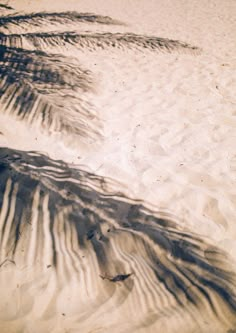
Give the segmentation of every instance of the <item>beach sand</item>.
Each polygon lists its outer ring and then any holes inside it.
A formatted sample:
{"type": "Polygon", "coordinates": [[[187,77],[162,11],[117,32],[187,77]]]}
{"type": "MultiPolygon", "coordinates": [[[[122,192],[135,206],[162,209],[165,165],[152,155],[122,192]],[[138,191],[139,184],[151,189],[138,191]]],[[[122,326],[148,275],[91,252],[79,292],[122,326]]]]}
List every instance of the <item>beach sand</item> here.
{"type": "MultiPolygon", "coordinates": [[[[23,78],[35,89],[48,97],[55,109],[50,126],[48,118],[17,116],[17,97],[8,89],[0,100],[0,156],[3,161],[0,221],[1,238],[0,297],[0,333],[37,333],[142,332],[227,333],[236,331],[236,291],[235,287],[236,217],[236,155],[235,151],[236,65],[235,21],[236,1],[199,1],[175,0],[125,1],[103,0],[59,1],[55,2],[14,0],[7,2],[18,14],[73,11],[100,15],[96,22],[62,20],[33,24],[33,18],[17,23],[5,22],[0,29],[7,37],[1,37],[1,45],[8,47],[23,47],[25,52],[19,55],[32,64],[32,52],[39,51],[51,54],[52,59],[37,53],[37,69],[44,63],[51,76],[62,69],[61,61],[66,66],[61,87],[56,76],[53,88],[45,79],[46,89],[29,76],[23,78]],[[23,235],[14,247],[12,239],[18,234],[23,235]],[[116,276],[122,276],[125,281],[109,281],[116,276]],[[63,40],[60,34],[67,32],[63,40]],[[150,40],[147,36],[159,37],[150,40]],[[31,211],[30,216],[23,209],[31,211]]],[[[35,99],[33,106],[36,115],[42,108],[41,100],[35,99]]],[[[32,102],[19,89],[22,101],[32,102]]],[[[19,69],[12,69],[13,84],[19,69]]],[[[2,8],[2,15],[11,14],[10,10],[2,8]]],[[[6,80],[6,74],[2,69],[1,80],[6,80]]]]}

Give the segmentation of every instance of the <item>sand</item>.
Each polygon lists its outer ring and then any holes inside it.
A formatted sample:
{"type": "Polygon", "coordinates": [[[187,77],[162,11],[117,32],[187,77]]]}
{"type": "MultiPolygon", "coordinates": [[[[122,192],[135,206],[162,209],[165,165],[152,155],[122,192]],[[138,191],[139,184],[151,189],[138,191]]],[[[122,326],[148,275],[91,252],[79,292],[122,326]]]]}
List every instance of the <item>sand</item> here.
{"type": "MultiPolygon", "coordinates": [[[[18,108],[12,82],[0,101],[0,155],[3,162],[0,221],[1,235],[0,333],[73,332],[177,332],[233,332],[236,328],[235,279],[236,226],[235,192],[236,168],[235,141],[236,74],[235,41],[236,26],[234,20],[236,9],[235,1],[164,1],[75,1],[57,2],[16,0],[8,2],[18,13],[75,11],[100,15],[95,23],[81,20],[72,22],[63,18],[55,23],[55,18],[37,25],[27,19],[0,29],[7,37],[1,37],[1,45],[25,48],[19,57],[33,63],[22,67],[27,75],[23,78],[30,88],[47,96],[53,105],[51,122],[33,116],[39,114],[45,100],[34,97],[33,112],[21,119],[17,115],[18,108]],[[43,77],[43,85],[30,76],[32,69],[39,69],[43,63],[51,76],[64,69],[62,84],[56,75],[53,87],[43,77]],[[22,236],[13,251],[12,245],[19,225],[22,236]],[[131,273],[124,281],[111,282],[112,277],[131,273]],[[51,59],[43,55],[29,53],[39,50],[48,54],[54,54],[51,59]],[[66,33],[66,39],[62,43],[61,33],[66,33]],[[110,280],[100,278],[108,273],[110,280]],[[154,36],[162,39],[150,39],[146,36],[154,36]],[[162,218],[169,222],[162,226],[162,218]],[[55,265],[55,248],[58,259],[55,265]]],[[[32,103],[23,90],[17,90],[26,105],[32,103]]],[[[15,81],[19,71],[13,67],[12,74],[15,81]]],[[[6,80],[6,72],[1,70],[1,81],[6,80]]],[[[11,12],[2,8],[3,15],[11,12]]]]}

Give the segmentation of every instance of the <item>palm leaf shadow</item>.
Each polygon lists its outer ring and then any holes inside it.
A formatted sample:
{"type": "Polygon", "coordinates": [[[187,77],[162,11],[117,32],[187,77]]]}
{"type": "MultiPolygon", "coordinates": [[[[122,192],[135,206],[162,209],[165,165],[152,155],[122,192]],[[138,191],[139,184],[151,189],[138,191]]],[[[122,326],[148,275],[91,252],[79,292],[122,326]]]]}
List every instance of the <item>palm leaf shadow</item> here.
{"type": "MultiPolygon", "coordinates": [[[[66,271],[66,266],[71,265],[75,274],[81,274],[81,270],[85,269],[80,258],[82,252],[95,256],[97,264],[101,273],[106,272],[116,275],[125,273],[124,267],[130,266],[136,279],[141,283],[144,274],[139,275],[139,271],[148,271],[152,273],[146,283],[153,277],[151,297],[159,300],[162,288],[166,290],[164,297],[168,299],[172,297],[175,301],[174,308],[190,313],[193,308],[203,314],[209,307],[215,319],[220,320],[225,316],[232,321],[236,313],[235,275],[230,271],[230,265],[226,255],[222,251],[211,245],[207,241],[192,233],[180,230],[173,218],[165,214],[156,213],[149,209],[140,201],[132,200],[120,193],[112,193],[106,189],[114,185],[109,180],[70,166],[63,162],[53,160],[44,155],[34,152],[25,152],[2,148],[0,152],[0,170],[1,174],[0,195],[0,206],[5,207],[1,210],[1,262],[7,259],[14,260],[17,266],[20,261],[27,261],[26,257],[22,257],[20,249],[22,244],[29,244],[31,236],[31,228],[37,228],[37,240],[42,246],[50,236],[51,241],[51,262],[45,262],[41,249],[34,243],[35,249],[26,247],[26,253],[35,252],[34,261],[30,264],[34,265],[36,261],[42,262],[42,266],[51,265],[56,269],[64,262],[62,272],[66,271]],[[66,248],[67,253],[73,253],[76,259],[70,262],[64,258],[65,252],[61,253],[59,248],[66,248]],[[73,236],[69,237],[71,243],[59,246],[67,236],[68,230],[75,236],[76,242],[72,242],[73,236]],[[14,215],[9,221],[8,214],[4,216],[8,211],[14,211],[14,215]],[[43,230],[46,224],[48,225],[47,236],[43,230]],[[55,231],[61,225],[60,232],[55,231]]],[[[91,266],[86,272],[86,281],[91,273],[91,266]]],[[[166,305],[162,304],[160,311],[165,311],[166,305]]],[[[126,297],[132,291],[128,287],[126,297]]],[[[144,293],[149,293],[148,289],[144,289],[144,293]]]]}
{"type": "MultiPolygon", "coordinates": [[[[29,40],[38,46],[37,39],[47,40],[48,45],[60,43],[76,44],[81,47],[87,46],[88,49],[100,47],[104,48],[109,46],[121,48],[129,48],[147,49],[172,52],[177,51],[196,53],[199,52],[198,48],[182,42],[165,38],[161,38],[153,36],[144,36],[131,33],[89,33],[81,34],[70,32],[54,33],[51,32],[47,33],[11,34],[5,37],[2,33],[1,40],[2,38],[1,45],[3,42],[19,39],[25,39],[29,40]]],[[[6,29],[7,29],[12,25],[18,26],[23,23],[28,25],[32,28],[34,26],[41,27],[51,23],[65,24],[69,22],[76,23],[86,22],[87,23],[97,23],[107,25],[120,25],[124,23],[106,16],[97,15],[89,13],[65,12],[51,13],[43,12],[29,14],[0,17],[0,25],[6,29]]]]}
{"type": "Polygon", "coordinates": [[[41,27],[52,24],[54,25],[57,24],[80,23],[93,23],[109,25],[120,25],[124,23],[113,19],[107,16],[97,15],[90,13],[80,13],[73,11],[67,11],[65,12],[42,12],[22,14],[4,16],[0,17],[0,25],[6,29],[10,29],[15,26],[16,27],[20,27],[23,25],[30,27],[30,28],[35,27],[41,27]]]}
{"type": "MultiPolygon", "coordinates": [[[[185,43],[162,38],[144,36],[127,33],[86,33],[80,34],[73,32],[49,32],[41,33],[8,34],[0,33],[0,77],[1,81],[0,90],[0,97],[5,110],[16,115],[32,124],[36,123],[47,129],[49,133],[60,132],[64,134],[77,135],[81,137],[88,137],[93,140],[97,140],[100,136],[100,124],[95,111],[90,101],[86,98],[85,93],[92,85],[92,81],[87,72],[78,67],[69,64],[70,59],[59,57],[58,54],[71,47],[93,51],[99,48],[112,48],[148,50],[167,52],[185,52],[196,53],[198,49],[185,43]],[[46,53],[38,53],[39,49],[46,53]],[[58,65],[55,71],[56,64],[58,65]]],[[[12,26],[18,27],[24,24],[34,27],[42,27],[56,23],[65,25],[69,22],[74,24],[83,22],[90,23],[96,23],[108,25],[121,23],[109,17],[85,13],[68,12],[54,13],[39,13],[4,16],[0,18],[0,23],[3,28],[10,30],[12,26]]]]}
{"type": "Polygon", "coordinates": [[[18,118],[26,120],[30,123],[38,122],[49,132],[59,132],[83,137],[98,138],[99,134],[99,122],[92,105],[85,97],[85,93],[93,90],[93,85],[91,73],[72,63],[69,58],[65,58],[61,56],[52,56],[43,52],[33,51],[29,51],[18,48],[0,46],[0,75],[1,79],[0,88],[0,100],[4,107],[5,111],[16,114],[18,118]]]}
{"type": "Polygon", "coordinates": [[[169,53],[174,52],[194,54],[199,54],[200,50],[196,47],[179,41],[166,38],[161,38],[153,36],[146,36],[129,33],[94,33],[88,32],[84,33],[68,32],[48,32],[43,33],[36,33],[14,34],[7,35],[3,34],[0,35],[0,42],[2,45],[11,46],[22,45],[30,43],[31,46],[38,50],[50,50],[54,52],[58,51],[63,52],[63,47],[74,47],[80,50],[84,49],[87,51],[94,51],[98,49],[105,49],[109,48],[125,50],[149,50],[157,52],[165,52],[169,53]]]}
{"type": "MultiPolygon", "coordinates": [[[[71,136],[76,135],[94,140],[100,139],[100,124],[93,106],[84,93],[92,90],[92,83],[91,76],[88,71],[84,70],[77,65],[72,65],[69,58],[65,59],[56,55],[52,56],[42,52],[24,50],[21,43],[17,43],[17,38],[13,38],[14,40],[9,47],[5,47],[8,36],[0,33],[0,77],[1,81],[0,88],[0,97],[3,104],[4,110],[16,114],[18,118],[26,120],[31,124],[38,123],[50,133],[56,132],[71,136]]],[[[67,12],[53,13],[38,13],[6,16],[0,17],[0,24],[2,28],[9,29],[14,26],[18,27],[24,24],[31,27],[40,27],[52,24],[63,24],[80,22],[104,24],[108,25],[121,23],[106,16],[96,15],[88,13],[67,12]]]]}

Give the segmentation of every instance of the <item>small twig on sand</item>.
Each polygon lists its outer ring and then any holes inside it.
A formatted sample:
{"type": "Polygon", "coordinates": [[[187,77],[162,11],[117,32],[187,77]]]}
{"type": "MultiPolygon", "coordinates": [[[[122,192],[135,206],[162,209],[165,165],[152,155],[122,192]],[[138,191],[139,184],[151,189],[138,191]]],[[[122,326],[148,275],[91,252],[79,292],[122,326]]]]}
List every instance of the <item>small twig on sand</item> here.
{"type": "Polygon", "coordinates": [[[105,274],[106,275],[100,275],[100,276],[104,281],[104,279],[108,280],[112,282],[118,282],[123,281],[125,280],[133,274],[134,273],[130,273],[128,274],[120,274],[113,277],[109,276],[105,274]]]}

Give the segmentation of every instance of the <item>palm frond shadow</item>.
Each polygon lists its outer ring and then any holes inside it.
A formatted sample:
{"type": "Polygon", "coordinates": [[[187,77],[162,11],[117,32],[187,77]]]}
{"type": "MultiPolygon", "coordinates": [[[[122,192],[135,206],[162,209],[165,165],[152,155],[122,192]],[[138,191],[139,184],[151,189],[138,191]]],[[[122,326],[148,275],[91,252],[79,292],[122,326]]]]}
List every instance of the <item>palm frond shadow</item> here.
{"type": "Polygon", "coordinates": [[[51,56],[45,53],[36,51],[28,51],[24,49],[0,46],[0,101],[3,105],[6,112],[13,113],[20,119],[26,120],[30,123],[38,123],[49,132],[60,132],[63,134],[77,135],[81,137],[89,137],[95,139],[99,138],[99,122],[92,104],[86,98],[86,92],[93,91],[93,84],[90,72],[82,68],[77,64],[71,63],[69,58],[65,58],[60,56],[51,56]]]}
{"type": "MultiPolygon", "coordinates": [[[[67,238],[71,240],[64,245],[68,253],[72,253],[76,258],[73,263],[75,272],[82,272],[81,259],[82,253],[90,254],[94,256],[101,273],[106,271],[111,275],[123,273],[128,265],[135,277],[136,281],[143,278],[138,273],[143,271],[151,272],[150,279],[153,273],[154,279],[151,296],[160,297],[161,288],[166,289],[165,298],[174,298],[176,308],[191,312],[193,308],[203,312],[210,309],[213,315],[220,320],[225,316],[232,319],[236,313],[235,275],[231,271],[230,265],[226,255],[222,251],[211,245],[207,241],[193,233],[180,230],[173,217],[150,210],[141,202],[130,199],[119,193],[112,193],[104,189],[110,187],[109,181],[93,174],[69,166],[63,162],[52,160],[46,156],[35,152],[25,152],[0,148],[0,171],[1,175],[0,194],[1,213],[0,217],[1,243],[1,262],[7,258],[16,262],[22,260],[20,252],[21,243],[30,242],[32,228],[37,228],[37,240],[43,247],[49,236],[51,240],[51,263],[44,261],[41,249],[34,243],[35,249],[27,248],[25,252],[30,253],[35,252],[32,265],[40,258],[43,265],[49,264],[54,266],[55,271],[66,254],[61,253],[58,243],[67,238]],[[71,234],[76,235],[74,241],[72,236],[66,237],[69,229],[71,234]],[[60,232],[55,232],[60,224],[60,232]],[[15,213],[9,218],[10,211],[15,213]],[[45,235],[45,225],[48,225],[47,230],[45,235]]],[[[67,258],[65,265],[72,265],[67,258]]],[[[91,274],[91,266],[86,274],[91,274]]]]}
{"type": "Polygon", "coordinates": [[[147,50],[171,53],[173,52],[186,53],[194,55],[199,54],[200,50],[196,47],[179,41],[166,38],[161,38],[153,36],[146,36],[129,33],[96,33],[88,32],[84,33],[68,32],[48,32],[43,33],[36,33],[14,34],[7,35],[3,34],[0,35],[0,44],[8,46],[13,46],[28,44],[39,50],[44,50],[46,49],[55,52],[58,50],[63,53],[63,47],[74,47],[78,49],[84,49],[87,51],[94,51],[98,49],[105,49],[109,48],[127,50],[136,50],[143,51],[147,50]]]}
{"type": "MultiPolygon", "coordinates": [[[[73,32],[38,32],[33,33],[11,34],[0,33],[0,100],[6,112],[13,113],[20,119],[26,120],[31,124],[39,125],[50,133],[82,137],[94,141],[101,137],[100,123],[93,106],[85,93],[92,89],[92,81],[89,73],[78,66],[70,64],[70,59],[59,57],[58,53],[63,54],[64,50],[76,49],[90,51],[94,51],[99,48],[109,48],[127,50],[148,50],[164,52],[179,52],[195,54],[199,52],[197,48],[182,42],[162,38],[145,36],[128,33],[96,33],[88,32],[80,34],[73,32]]],[[[55,25],[56,23],[64,25],[70,22],[74,24],[78,22],[95,23],[108,25],[121,23],[109,17],[85,13],[70,12],[48,13],[29,14],[0,16],[0,24],[5,30],[13,26],[20,27],[23,23],[31,27],[45,27],[49,24],[55,25]]]]}
{"type": "Polygon", "coordinates": [[[41,12],[25,14],[21,14],[4,16],[0,17],[0,26],[4,27],[5,29],[9,29],[13,26],[20,27],[23,25],[25,25],[31,28],[34,27],[40,27],[45,26],[51,24],[55,25],[56,24],[81,23],[93,23],[109,25],[120,25],[124,23],[113,19],[107,16],[98,15],[90,13],[80,13],[73,11],[67,11],[65,12],[41,12]]]}

